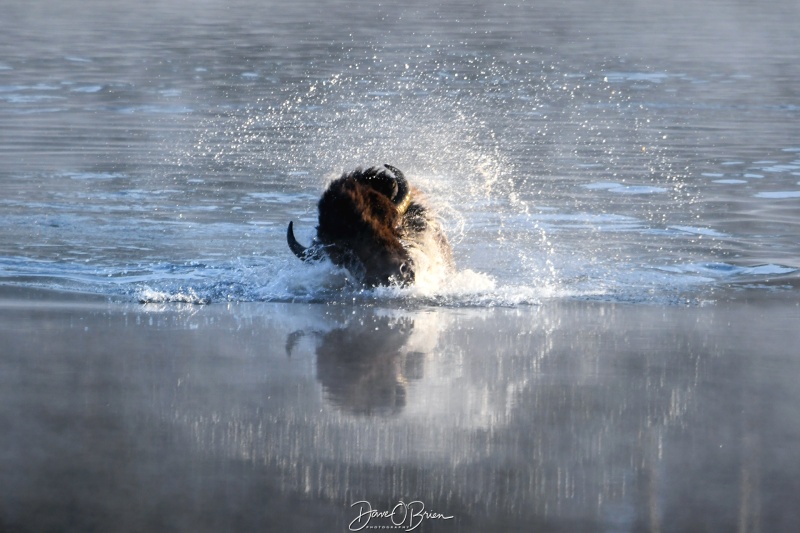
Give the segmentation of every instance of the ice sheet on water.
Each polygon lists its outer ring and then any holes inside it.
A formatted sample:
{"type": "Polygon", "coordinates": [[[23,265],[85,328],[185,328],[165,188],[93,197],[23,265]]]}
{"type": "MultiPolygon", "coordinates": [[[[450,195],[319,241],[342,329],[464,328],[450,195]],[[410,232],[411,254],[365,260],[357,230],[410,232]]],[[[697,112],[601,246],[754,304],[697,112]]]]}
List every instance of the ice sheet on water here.
{"type": "Polygon", "coordinates": [[[100,180],[123,179],[128,178],[128,176],[122,173],[116,172],[66,172],[61,175],[70,179],[77,180],[100,180]]]}
{"type": "Polygon", "coordinates": [[[261,202],[283,204],[292,204],[304,202],[308,203],[311,200],[316,200],[316,196],[309,194],[289,194],[281,192],[250,192],[246,195],[261,202]]]}
{"type": "Polygon", "coordinates": [[[77,87],[71,89],[72,92],[83,93],[98,93],[104,89],[104,85],[85,85],[77,87]]]}
{"type": "Polygon", "coordinates": [[[667,192],[667,188],[642,185],[629,185],[613,182],[597,182],[599,183],[594,183],[583,185],[584,188],[594,190],[604,190],[612,193],[633,195],[642,194],[654,194],[667,192]]]}
{"type": "Polygon", "coordinates": [[[791,172],[792,171],[800,170],[800,166],[793,164],[776,164],[760,169],[766,172],[775,173],[791,172]]]}
{"type": "Polygon", "coordinates": [[[775,276],[791,274],[798,272],[796,268],[781,265],[769,264],[750,266],[741,266],[720,262],[706,262],[702,263],[691,263],[680,265],[667,266],[659,267],[659,269],[667,272],[695,274],[705,276],[712,279],[718,279],[738,277],[765,276],[775,276]]]}
{"type": "Polygon", "coordinates": [[[668,227],[671,229],[677,230],[681,232],[698,235],[722,238],[725,237],[729,237],[726,234],[710,228],[705,228],[681,225],[675,225],[668,227]]]}
{"type": "Polygon", "coordinates": [[[642,82],[661,83],[670,76],[664,72],[607,72],[604,74],[606,81],[613,83],[617,83],[625,81],[642,82]]]}
{"type": "Polygon", "coordinates": [[[761,192],[754,195],[754,197],[758,198],[767,199],[781,199],[800,198],[800,191],[769,191],[767,192],[761,192]]]}

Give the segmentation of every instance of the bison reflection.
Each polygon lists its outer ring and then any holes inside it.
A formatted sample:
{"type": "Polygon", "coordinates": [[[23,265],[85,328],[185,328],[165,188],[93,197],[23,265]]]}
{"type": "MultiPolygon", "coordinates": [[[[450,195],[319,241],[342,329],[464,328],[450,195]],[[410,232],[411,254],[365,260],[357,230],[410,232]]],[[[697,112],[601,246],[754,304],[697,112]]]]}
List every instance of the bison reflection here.
{"type": "MultiPolygon", "coordinates": [[[[403,350],[413,331],[413,321],[370,315],[352,324],[328,332],[320,337],[316,351],[317,359],[317,378],[321,384],[326,398],[330,403],[346,412],[359,415],[394,415],[402,411],[406,404],[407,385],[409,381],[422,378],[423,367],[423,353],[403,350]]],[[[287,344],[288,351],[298,339],[294,337],[287,344]]]]}
{"type": "Polygon", "coordinates": [[[365,169],[359,168],[336,179],[328,187],[318,203],[319,219],[316,237],[310,247],[300,245],[293,234],[293,221],[288,224],[287,239],[290,248],[296,256],[304,261],[315,261],[327,257],[335,264],[346,268],[358,279],[368,286],[397,284],[405,286],[415,282],[416,265],[413,254],[432,256],[449,266],[452,262],[450,247],[439,224],[419,193],[410,187],[403,173],[389,164],[365,169]]]}

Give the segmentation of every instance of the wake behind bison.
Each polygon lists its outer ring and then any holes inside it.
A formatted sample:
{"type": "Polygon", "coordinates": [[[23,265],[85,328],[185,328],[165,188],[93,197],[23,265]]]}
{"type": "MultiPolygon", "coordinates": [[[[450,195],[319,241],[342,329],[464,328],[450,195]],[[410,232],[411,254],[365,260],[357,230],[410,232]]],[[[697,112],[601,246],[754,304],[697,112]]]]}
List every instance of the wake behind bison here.
{"type": "Polygon", "coordinates": [[[330,183],[318,203],[319,219],[316,238],[308,248],[296,241],[293,231],[293,222],[288,223],[287,243],[297,257],[306,262],[318,261],[327,257],[333,263],[345,268],[362,283],[370,287],[392,285],[407,286],[414,283],[420,268],[430,268],[436,265],[453,269],[451,249],[440,224],[420,193],[409,185],[403,173],[389,164],[365,169],[359,168],[342,176],[330,183]]]}

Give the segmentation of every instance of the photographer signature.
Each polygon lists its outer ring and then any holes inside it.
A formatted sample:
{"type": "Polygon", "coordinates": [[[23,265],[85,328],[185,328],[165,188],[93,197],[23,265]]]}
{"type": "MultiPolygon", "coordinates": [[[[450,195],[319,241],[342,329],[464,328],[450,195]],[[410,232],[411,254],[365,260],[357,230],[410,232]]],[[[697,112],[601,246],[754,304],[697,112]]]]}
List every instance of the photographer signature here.
{"type": "Polygon", "coordinates": [[[389,510],[374,510],[369,501],[363,500],[352,504],[351,507],[358,507],[358,515],[349,524],[350,531],[359,531],[366,528],[378,528],[383,529],[389,527],[402,528],[406,531],[414,531],[424,520],[431,519],[450,520],[454,516],[446,516],[440,512],[426,511],[424,503],[420,501],[414,501],[406,503],[401,500],[389,510]],[[392,526],[382,525],[369,525],[372,519],[389,519],[392,526]]]}

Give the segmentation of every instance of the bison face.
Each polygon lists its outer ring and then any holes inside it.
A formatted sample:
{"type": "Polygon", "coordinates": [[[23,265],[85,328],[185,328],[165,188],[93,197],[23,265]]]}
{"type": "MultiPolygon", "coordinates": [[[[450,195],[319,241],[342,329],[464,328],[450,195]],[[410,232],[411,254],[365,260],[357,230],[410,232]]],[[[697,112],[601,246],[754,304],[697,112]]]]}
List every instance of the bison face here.
{"type": "Polygon", "coordinates": [[[405,249],[394,250],[382,248],[375,248],[373,239],[366,238],[341,240],[335,244],[324,246],[323,250],[333,263],[344,267],[365,284],[372,287],[395,284],[405,286],[414,283],[414,273],[411,260],[405,249]]]}
{"type": "Polygon", "coordinates": [[[395,284],[406,285],[414,282],[413,264],[407,250],[400,241],[404,217],[411,202],[411,193],[404,175],[397,169],[388,165],[363,170],[359,169],[344,175],[331,183],[319,201],[319,221],[316,238],[311,246],[307,248],[299,244],[294,236],[292,222],[288,225],[287,238],[290,249],[303,261],[312,261],[327,257],[335,264],[345,267],[367,285],[374,286],[395,284]]]}

